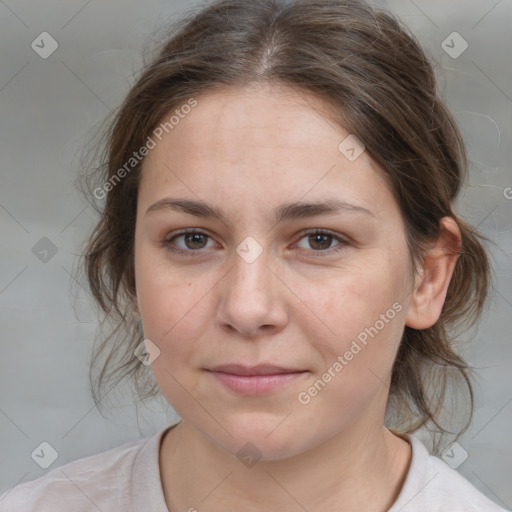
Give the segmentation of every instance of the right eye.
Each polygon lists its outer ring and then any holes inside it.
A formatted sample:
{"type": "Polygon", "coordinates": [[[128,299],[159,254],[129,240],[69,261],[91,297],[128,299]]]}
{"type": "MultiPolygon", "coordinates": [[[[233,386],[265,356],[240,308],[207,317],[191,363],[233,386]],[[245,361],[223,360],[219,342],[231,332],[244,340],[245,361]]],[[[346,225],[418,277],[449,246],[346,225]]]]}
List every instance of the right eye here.
{"type": "Polygon", "coordinates": [[[201,249],[204,249],[208,239],[212,239],[209,235],[201,231],[193,229],[189,229],[168,237],[162,241],[162,245],[171,252],[179,254],[190,255],[195,255],[199,253],[201,249]],[[175,241],[180,239],[182,240],[182,245],[177,247],[175,245],[175,241]]]}

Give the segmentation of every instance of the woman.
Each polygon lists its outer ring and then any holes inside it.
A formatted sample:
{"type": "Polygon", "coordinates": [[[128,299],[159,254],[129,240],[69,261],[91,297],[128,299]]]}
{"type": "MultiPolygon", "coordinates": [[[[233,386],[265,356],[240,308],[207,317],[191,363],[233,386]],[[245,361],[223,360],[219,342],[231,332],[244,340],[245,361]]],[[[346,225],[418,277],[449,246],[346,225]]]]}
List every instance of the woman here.
{"type": "Polygon", "coordinates": [[[451,115],[437,94],[433,69],[416,41],[393,17],[356,0],[260,1],[220,0],[195,13],[167,40],[129,93],[108,130],[106,169],[93,190],[94,197],[107,200],[84,257],[91,291],[106,314],[118,319],[119,332],[126,328],[132,311],[139,315],[142,334],[133,329],[131,339],[119,335],[117,349],[128,356],[120,371],[141,379],[149,364],[159,390],[182,420],[153,436],[61,466],[32,482],[19,485],[0,501],[4,510],[106,510],[217,511],[223,510],[392,511],[503,511],[440,459],[434,458],[411,432],[425,425],[445,432],[440,420],[445,388],[457,377],[467,388],[471,414],[472,397],[469,367],[453,349],[457,325],[475,323],[482,309],[489,281],[489,262],[477,232],[451,209],[467,170],[464,144],[451,115]]]}

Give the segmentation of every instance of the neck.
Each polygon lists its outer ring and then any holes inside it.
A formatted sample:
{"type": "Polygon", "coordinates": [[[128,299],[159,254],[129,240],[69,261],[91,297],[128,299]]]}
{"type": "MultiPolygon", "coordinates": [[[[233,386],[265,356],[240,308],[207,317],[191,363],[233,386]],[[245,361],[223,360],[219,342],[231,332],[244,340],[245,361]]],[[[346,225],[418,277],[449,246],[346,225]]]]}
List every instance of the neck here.
{"type": "Polygon", "coordinates": [[[397,498],[406,476],[411,456],[410,444],[376,424],[363,429],[359,425],[337,434],[309,451],[285,459],[275,460],[260,460],[254,465],[248,468],[235,456],[221,449],[186,421],[182,421],[179,425],[168,431],[162,443],[160,454],[161,473],[165,499],[170,512],[196,509],[201,512],[214,512],[237,508],[250,511],[303,509],[318,512],[339,509],[345,511],[371,512],[388,510],[397,498]]]}

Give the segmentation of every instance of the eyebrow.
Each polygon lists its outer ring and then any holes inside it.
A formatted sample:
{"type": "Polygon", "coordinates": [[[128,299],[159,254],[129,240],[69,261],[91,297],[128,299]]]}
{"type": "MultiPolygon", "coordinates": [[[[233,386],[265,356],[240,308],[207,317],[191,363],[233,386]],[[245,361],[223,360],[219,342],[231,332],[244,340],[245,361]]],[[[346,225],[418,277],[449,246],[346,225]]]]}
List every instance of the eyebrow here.
{"type": "MultiPolygon", "coordinates": [[[[371,211],[361,206],[352,204],[336,199],[331,199],[319,202],[302,202],[286,203],[281,205],[274,209],[273,214],[273,219],[275,223],[293,219],[300,219],[328,214],[353,213],[357,213],[375,217],[371,211]]],[[[151,212],[166,210],[181,212],[198,217],[218,219],[227,224],[227,219],[223,212],[211,206],[204,202],[180,198],[176,198],[164,197],[151,205],[147,210],[145,215],[151,212]]]]}

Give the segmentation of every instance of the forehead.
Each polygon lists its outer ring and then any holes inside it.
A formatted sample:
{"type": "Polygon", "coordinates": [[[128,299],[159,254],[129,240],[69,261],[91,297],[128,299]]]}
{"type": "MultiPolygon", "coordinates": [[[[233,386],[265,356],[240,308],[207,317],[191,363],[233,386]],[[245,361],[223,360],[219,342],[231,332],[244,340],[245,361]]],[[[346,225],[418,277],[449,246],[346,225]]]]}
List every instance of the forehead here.
{"type": "Polygon", "coordinates": [[[340,152],[339,145],[351,133],[333,120],[332,106],[313,95],[284,86],[267,84],[240,88],[232,87],[209,91],[195,98],[198,103],[169,130],[149,153],[144,162],[139,193],[142,203],[159,199],[165,191],[203,198],[215,196],[236,203],[235,191],[243,195],[245,201],[262,204],[269,201],[298,200],[308,193],[308,200],[318,194],[335,189],[362,200],[372,200],[372,193],[379,195],[377,190],[387,186],[381,172],[365,151],[355,162],[350,160],[340,152]]]}
{"type": "MultiPolygon", "coordinates": [[[[253,158],[248,150],[256,151],[259,158],[269,157],[286,152],[297,153],[318,142],[319,137],[325,139],[324,145],[334,145],[332,154],[335,154],[336,142],[340,135],[340,128],[326,118],[328,107],[319,99],[304,92],[280,85],[261,84],[244,87],[227,87],[207,92],[197,98],[197,106],[173,128],[174,152],[181,155],[180,148],[186,151],[187,158],[203,158],[214,157],[243,164],[253,158]],[[178,142],[185,143],[177,148],[178,142]]],[[[164,141],[152,154],[161,156],[169,149],[164,141]]],[[[173,142],[170,137],[165,141],[172,145],[173,142]]]]}

